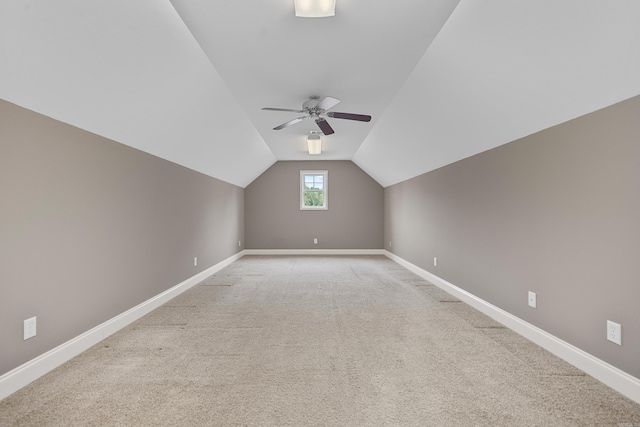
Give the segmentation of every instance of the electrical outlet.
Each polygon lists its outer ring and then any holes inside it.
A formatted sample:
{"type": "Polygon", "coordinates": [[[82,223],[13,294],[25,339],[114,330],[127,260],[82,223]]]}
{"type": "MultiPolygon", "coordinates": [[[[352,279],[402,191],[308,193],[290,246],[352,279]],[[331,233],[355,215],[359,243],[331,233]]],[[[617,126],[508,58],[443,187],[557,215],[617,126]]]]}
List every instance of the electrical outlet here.
{"type": "Polygon", "coordinates": [[[241,240],[238,240],[238,246],[241,247],[241,240]]]}
{"type": "Polygon", "coordinates": [[[621,325],[617,323],[607,320],[607,339],[612,342],[619,345],[622,345],[621,340],[621,325]]]}
{"type": "Polygon", "coordinates": [[[392,242],[390,239],[389,244],[390,249],[392,246],[392,242]]]}
{"type": "Polygon", "coordinates": [[[318,244],[318,239],[316,238],[313,239],[314,244],[318,244]]]}
{"type": "Polygon", "coordinates": [[[194,257],[194,266],[197,266],[197,257],[194,257]]]}
{"type": "Polygon", "coordinates": [[[26,340],[35,336],[36,336],[36,317],[33,317],[28,319],[24,320],[24,331],[23,329],[24,340],[26,340]]]}
{"type": "Polygon", "coordinates": [[[533,308],[537,308],[537,297],[536,293],[529,291],[528,294],[528,305],[533,308]]]}
{"type": "Polygon", "coordinates": [[[433,263],[434,267],[437,266],[437,257],[434,257],[433,259],[433,263]]]}

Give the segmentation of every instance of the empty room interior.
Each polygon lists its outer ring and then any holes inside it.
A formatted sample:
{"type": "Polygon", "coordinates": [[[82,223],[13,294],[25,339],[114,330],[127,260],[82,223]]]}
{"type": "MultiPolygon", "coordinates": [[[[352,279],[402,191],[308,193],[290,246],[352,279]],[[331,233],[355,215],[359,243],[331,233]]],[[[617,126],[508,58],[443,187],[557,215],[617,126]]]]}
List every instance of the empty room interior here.
{"type": "Polygon", "coordinates": [[[238,2],[196,0],[84,1],[0,0],[0,425],[156,425],[640,425],[640,26],[640,1],[425,0],[420,2],[251,0],[238,2]],[[100,411],[115,394],[126,397],[127,410],[100,411]],[[156,407],[175,409],[154,421],[156,407]]]}

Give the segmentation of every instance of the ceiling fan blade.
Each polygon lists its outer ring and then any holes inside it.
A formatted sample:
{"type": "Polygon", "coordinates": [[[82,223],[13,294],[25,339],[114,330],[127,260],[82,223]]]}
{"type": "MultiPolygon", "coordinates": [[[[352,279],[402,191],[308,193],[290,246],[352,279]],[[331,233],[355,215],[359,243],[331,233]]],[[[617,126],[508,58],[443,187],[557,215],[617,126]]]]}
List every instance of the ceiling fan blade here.
{"type": "Polygon", "coordinates": [[[341,102],[341,100],[333,97],[328,96],[319,101],[319,102],[316,107],[317,108],[321,110],[328,110],[336,105],[341,102]]]}
{"type": "Polygon", "coordinates": [[[309,117],[310,116],[304,116],[289,121],[282,124],[278,126],[273,128],[273,130],[280,130],[300,122],[309,117]]]}
{"type": "Polygon", "coordinates": [[[262,110],[276,111],[295,112],[299,113],[306,112],[303,110],[289,109],[277,108],[267,107],[263,107],[262,110]]]}
{"type": "Polygon", "coordinates": [[[369,122],[371,120],[371,116],[351,113],[331,112],[327,112],[327,116],[334,118],[352,120],[365,122],[369,122]]]}
{"type": "Polygon", "coordinates": [[[320,128],[324,135],[330,135],[334,133],[334,131],[327,121],[323,118],[317,118],[315,121],[319,128],[320,128]]]}

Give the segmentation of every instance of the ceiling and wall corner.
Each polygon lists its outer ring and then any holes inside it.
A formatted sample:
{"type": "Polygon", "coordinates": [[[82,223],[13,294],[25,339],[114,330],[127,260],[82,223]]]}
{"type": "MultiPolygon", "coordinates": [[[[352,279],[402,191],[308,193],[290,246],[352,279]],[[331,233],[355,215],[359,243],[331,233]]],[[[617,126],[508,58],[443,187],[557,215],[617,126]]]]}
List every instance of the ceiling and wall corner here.
{"type": "Polygon", "coordinates": [[[329,160],[352,160],[383,186],[388,186],[640,94],[640,2],[629,0],[611,2],[573,0],[532,2],[523,0],[429,0],[398,3],[366,0],[338,1],[335,16],[321,19],[296,19],[291,0],[249,0],[241,2],[213,2],[202,0],[115,0],[108,3],[33,0],[0,2],[0,95],[2,99],[244,188],[277,160],[309,160],[305,137],[317,126],[308,120],[277,132],[272,127],[295,117],[295,113],[260,111],[261,106],[299,108],[310,95],[335,96],[343,101],[334,110],[373,115],[371,123],[329,119],[336,133],[323,139],[323,155],[314,157],[329,160]]]}

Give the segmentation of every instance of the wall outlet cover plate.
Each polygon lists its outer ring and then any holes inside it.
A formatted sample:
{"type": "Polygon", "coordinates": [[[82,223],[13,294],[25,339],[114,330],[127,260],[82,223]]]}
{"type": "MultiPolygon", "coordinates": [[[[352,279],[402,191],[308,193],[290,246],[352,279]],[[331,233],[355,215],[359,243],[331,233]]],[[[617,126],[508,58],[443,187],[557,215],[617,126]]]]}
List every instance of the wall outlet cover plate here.
{"type": "Polygon", "coordinates": [[[617,323],[607,320],[607,339],[612,342],[618,345],[622,345],[621,340],[621,325],[617,323]]]}
{"type": "Polygon", "coordinates": [[[37,327],[36,318],[37,317],[33,317],[25,320],[24,321],[23,339],[26,340],[35,336],[36,336],[37,327]]]}
{"type": "Polygon", "coordinates": [[[537,298],[536,293],[529,291],[528,294],[528,305],[533,308],[536,308],[537,306],[537,298]]]}

